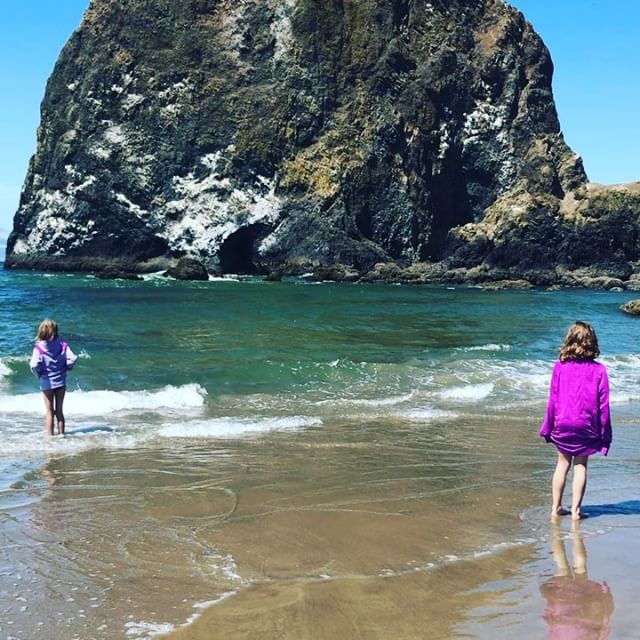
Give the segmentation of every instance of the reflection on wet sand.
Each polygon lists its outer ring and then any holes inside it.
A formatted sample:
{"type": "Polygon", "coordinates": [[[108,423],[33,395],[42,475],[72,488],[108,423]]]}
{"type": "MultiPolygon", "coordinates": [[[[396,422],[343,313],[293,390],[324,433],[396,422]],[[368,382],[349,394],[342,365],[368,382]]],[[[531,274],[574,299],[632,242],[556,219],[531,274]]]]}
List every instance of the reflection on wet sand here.
{"type": "Polygon", "coordinates": [[[571,540],[572,565],[568,561],[567,550],[558,525],[552,525],[551,536],[552,555],[557,567],[557,574],[539,587],[545,602],[543,617],[547,625],[547,637],[560,640],[580,639],[584,640],[608,638],[610,631],[610,619],[614,609],[613,596],[606,582],[597,582],[587,578],[587,554],[583,536],[580,531],[580,523],[572,523],[571,540]]]}

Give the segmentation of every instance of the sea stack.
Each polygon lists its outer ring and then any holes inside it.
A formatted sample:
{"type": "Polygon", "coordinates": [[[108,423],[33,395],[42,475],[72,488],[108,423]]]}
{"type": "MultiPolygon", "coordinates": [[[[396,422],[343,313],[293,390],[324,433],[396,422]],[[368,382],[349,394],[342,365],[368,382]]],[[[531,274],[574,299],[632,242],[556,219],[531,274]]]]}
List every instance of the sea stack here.
{"type": "Polygon", "coordinates": [[[564,273],[588,266],[601,275],[628,278],[635,270],[640,199],[632,190],[591,190],[579,157],[564,143],[551,91],[552,64],[549,52],[522,14],[501,0],[382,0],[234,0],[91,0],[80,25],[62,51],[46,89],[37,141],[7,247],[6,268],[99,269],[115,264],[141,270],[190,257],[219,273],[298,273],[340,264],[365,275],[381,263],[394,263],[403,272],[420,263],[426,281],[470,272],[483,279],[521,278],[553,285],[564,273]]]}

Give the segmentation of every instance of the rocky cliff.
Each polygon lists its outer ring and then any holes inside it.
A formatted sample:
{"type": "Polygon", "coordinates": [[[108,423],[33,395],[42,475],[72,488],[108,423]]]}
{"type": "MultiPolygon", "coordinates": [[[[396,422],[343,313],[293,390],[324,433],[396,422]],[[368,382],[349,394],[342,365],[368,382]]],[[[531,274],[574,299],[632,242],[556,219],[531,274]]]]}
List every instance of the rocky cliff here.
{"type": "Polygon", "coordinates": [[[520,13],[500,0],[109,0],[92,0],[80,26],[63,49],[46,89],[36,152],[31,162],[7,250],[6,266],[90,269],[121,263],[137,269],[154,268],[183,256],[200,259],[209,269],[224,272],[301,272],[318,266],[345,265],[359,273],[373,272],[376,263],[390,263],[405,271],[419,265],[422,281],[471,268],[479,279],[526,276],[535,282],[539,270],[555,273],[593,265],[628,277],[638,256],[639,198],[631,192],[589,192],[581,161],[563,142],[551,90],[552,63],[547,49],[520,13]]]}

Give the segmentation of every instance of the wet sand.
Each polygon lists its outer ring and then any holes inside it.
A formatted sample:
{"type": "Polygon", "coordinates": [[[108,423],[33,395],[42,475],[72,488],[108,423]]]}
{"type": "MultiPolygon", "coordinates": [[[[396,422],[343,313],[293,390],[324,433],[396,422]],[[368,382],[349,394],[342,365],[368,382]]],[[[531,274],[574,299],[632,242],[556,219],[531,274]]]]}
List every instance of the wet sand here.
{"type": "MultiPolygon", "coordinates": [[[[375,639],[545,637],[545,602],[540,589],[558,570],[552,553],[553,531],[548,521],[549,451],[537,442],[527,421],[505,423],[477,416],[457,423],[447,439],[438,436],[447,423],[419,429],[406,424],[347,425],[217,443],[177,442],[165,447],[94,451],[53,459],[14,489],[0,516],[0,596],[4,606],[0,631],[25,640],[39,638],[46,627],[48,640],[168,637],[180,640],[279,638],[375,639]]],[[[621,486],[627,498],[640,492],[634,465],[595,460],[591,471],[594,482],[585,505],[601,505],[581,526],[590,579],[609,581],[615,608],[609,624],[616,633],[636,623],[634,603],[640,508],[630,499],[620,502],[621,486]]],[[[569,520],[561,520],[559,540],[571,545],[569,520]]]]}
{"type": "Polygon", "coordinates": [[[211,607],[192,624],[165,637],[174,640],[211,640],[215,638],[262,639],[266,638],[303,639],[392,638],[400,640],[471,638],[496,639],[562,637],[588,638],[635,638],[640,620],[636,597],[638,562],[640,553],[640,513],[616,517],[603,517],[574,526],[567,520],[555,525],[548,524],[548,540],[516,547],[481,558],[448,562],[436,568],[386,577],[356,576],[330,580],[274,580],[253,586],[211,607]]]}
{"type": "Polygon", "coordinates": [[[321,581],[297,581],[255,586],[211,608],[191,626],[167,636],[174,639],[210,640],[214,638],[281,638],[285,639],[390,638],[401,640],[427,637],[435,639],[454,637],[454,628],[459,622],[464,611],[484,603],[488,596],[475,589],[488,579],[502,579],[510,577],[514,567],[527,558],[532,550],[518,549],[505,552],[498,561],[463,561],[450,566],[393,577],[355,577],[321,581]]]}

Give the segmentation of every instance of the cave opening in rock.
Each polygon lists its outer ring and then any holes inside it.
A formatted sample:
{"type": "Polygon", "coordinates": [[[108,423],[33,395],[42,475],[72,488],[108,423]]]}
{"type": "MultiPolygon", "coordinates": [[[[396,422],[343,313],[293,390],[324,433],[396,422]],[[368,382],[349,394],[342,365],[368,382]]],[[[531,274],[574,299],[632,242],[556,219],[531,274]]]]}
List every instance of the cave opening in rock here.
{"type": "Polygon", "coordinates": [[[231,274],[262,274],[266,271],[261,265],[256,251],[258,243],[266,234],[268,227],[263,224],[253,224],[239,229],[227,237],[222,244],[219,251],[219,263],[221,272],[231,274]]]}
{"type": "Polygon", "coordinates": [[[440,173],[433,177],[430,197],[432,215],[431,234],[424,252],[426,259],[435,261],[440,260],[445,256],[448,232],[453,228],[473,221],[473,216],[468,194],[468,188],[463,176],[461,168],[450,162],[440,173]]]}

